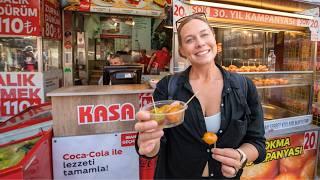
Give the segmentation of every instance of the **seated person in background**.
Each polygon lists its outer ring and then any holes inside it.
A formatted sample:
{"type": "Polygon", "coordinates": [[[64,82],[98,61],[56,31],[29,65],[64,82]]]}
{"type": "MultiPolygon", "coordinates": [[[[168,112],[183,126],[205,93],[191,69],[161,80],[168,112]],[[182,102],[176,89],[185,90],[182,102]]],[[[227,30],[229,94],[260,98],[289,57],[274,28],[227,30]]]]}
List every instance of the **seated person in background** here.
{"type": "Polygon", "coordinates": [[[165,46],[161,48],[161,50],[156,51],[152,56],[148,65],[147,71],[151,73],[149,74],[158,74],[158,72],[163,71],[164,71],[165,67],[169,64],[171,56],[170,57],[170,53],[167,47],[166,48],[165,46]]]}
{"type": "Polygon", "coordinates": [[[150,58],[146,55],[146,51],[147,50],[144,49],[140,50],[140,52],[141,58],[140,56],[138,63],[143,64],[144,66],[144,74],[149,74],[149,72],[147,70],[149,64],[150,58]]]}
{"type": "MultiPolygon", "coordinates": [[[[124,65],[124,62],[122,58],[117,54],[113,54],[115,55],[110,55],[110,59],[108,59],[108,61],[107,65],[113,66],[120,65],[124,65]]],[[[103,85],[103,75],[102,75],[99,80],[98,83],[98,85],[103,85]]]]}
{"type": "Polygon", "coordinates": [[[120,55],[116,54],[115,55],[111,55],[109,60],[108,60],[111,66],[114,65],[124,65],[124,62],[120,55]]]}

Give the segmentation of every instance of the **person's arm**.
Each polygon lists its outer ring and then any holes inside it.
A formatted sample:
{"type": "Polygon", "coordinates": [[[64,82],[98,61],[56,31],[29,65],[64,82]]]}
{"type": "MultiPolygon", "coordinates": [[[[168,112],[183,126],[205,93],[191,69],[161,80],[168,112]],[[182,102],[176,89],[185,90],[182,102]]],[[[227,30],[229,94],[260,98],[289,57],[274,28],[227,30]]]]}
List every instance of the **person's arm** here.
{"type": "Polygon", "coordinates": [[[164,133],[161,127],[159,127],[157,122],[150,119],[150,115],[148,112],[144,111],[140,111],[136,114],[136,119],[137,117],[138,121],[135,125],[135,130],[138,131],[136,142],[136,149],[139,155],[145,156],[148,157],[153,157],[157,155],[160,149],[160,140],[164,133]]]}
{"type": "Polygon", "coordinates": [[[243,143],[239,148],[247,155],[248,161],[256,163],[260,163],[260,162],[264,161],[266,154],[265,143],[266,139],[265,136],[264,123],[264,119],[262,107],[258,93],[256,88],[252,81],[252,80],[247,78],[248,86],[247,98],[247,102],[251,112],[250,119],[248,122],[248,126],[246,134],[244,138],[243,143]]]}
{"type": "Polygon", "coordinates": [[[150,69],[153,62],[156,57],[156,53],[154,53],[151,58],[148,65],[147,70],[147,72],[150,72],[150,69]]]}
{"type": "MultiPolygon", "coordinates": [[[[152,120],[150,120],[150,114],[144,111],[139,111],[135,117],[139,120],[138,121],[135,126],[135,130],[139,132],[138,133],[136,141],[136,151],[137,151],[139,155],[145,156],[151,158],[157,155],[159,152],[161,144],[164,140],[165,142],[164,132],[162,128],[158,126],[157,122],[152,120]]],[[[157,83],[157,87],[154,92],[153,95],[155,101],[157,101],[167,99],[168,94],[167,90],[168,82],[168,76],[167,76],[161,80],[157,83]]]]}

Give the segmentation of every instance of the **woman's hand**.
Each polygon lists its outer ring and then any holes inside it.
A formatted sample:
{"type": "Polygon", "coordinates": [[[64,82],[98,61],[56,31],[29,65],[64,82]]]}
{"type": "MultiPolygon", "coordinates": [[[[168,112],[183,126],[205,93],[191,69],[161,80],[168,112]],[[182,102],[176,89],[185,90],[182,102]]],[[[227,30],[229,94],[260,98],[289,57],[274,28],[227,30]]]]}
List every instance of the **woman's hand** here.
{"type": "Polygon", "coordinates": [[[162,127],[158,126],[158,123],[150,118],[150,113],[146,111],[139,111],[136,115],[136,117],[138,121],[135,125],[135,130],[139,132],[138,144],[139,148],[139,154],[144,155],[151,157],[155,156],[158,152],[160,147],[160,140],[164,133],[162,127]]]}
{"type": "Polygon", "coordinates": [[[240,160],[241,156],[237,150],[230,148],[214,148],[210,151],[212,151],[212,158],[222,163],[221,170],[223,175],[230,178],[235,177],[242,165],[240,160]]]}

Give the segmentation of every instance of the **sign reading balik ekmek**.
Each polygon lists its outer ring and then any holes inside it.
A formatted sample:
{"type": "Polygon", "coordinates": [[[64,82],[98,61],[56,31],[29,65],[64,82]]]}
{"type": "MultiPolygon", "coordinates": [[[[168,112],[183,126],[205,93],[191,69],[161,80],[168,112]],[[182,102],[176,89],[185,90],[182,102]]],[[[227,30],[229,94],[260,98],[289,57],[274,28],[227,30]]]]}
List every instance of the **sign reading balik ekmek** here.
{"type": "Polygon", "coordinates": [[[53,170],[55,179],[139,179],[139,158],[135,150],[134,145],[136,134],[135,132],[124,132],[122,133],[79,136],[65,137],[59,137],[53,138],[52,148],[53,146],[53,170]]]}
{"type": "Polygon", "coordinates": [[[35,72],[9,72],[11,73],[6,72],[2,72],[0,75],[0,120],[5,119],[11,116],[15,115],[32,105],[36,105],[41,104],[44,100],[44,94],[42,85],[43,77],[41,73],[35,72]]]}

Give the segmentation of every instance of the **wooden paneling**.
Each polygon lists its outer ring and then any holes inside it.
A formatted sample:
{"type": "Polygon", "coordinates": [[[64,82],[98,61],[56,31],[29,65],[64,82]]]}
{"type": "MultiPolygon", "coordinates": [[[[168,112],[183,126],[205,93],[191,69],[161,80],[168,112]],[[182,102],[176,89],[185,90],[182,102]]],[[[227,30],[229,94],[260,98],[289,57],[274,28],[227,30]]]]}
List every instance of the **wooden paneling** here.
{"type": "Polygon", "coordinates": [[[139,93],[134,94],[122,94],[114,95],[116,94],[104,95],[98,95],[88,96],[90,95],[82,96],[52,96],[53,120],[54,136],[65,136],[84,135],[104,133],[120,132],[125,131],[130,131],[134,130],[134,125],[136,121],[124,121],[108,122],[82,125],[78,125],[77,106],[82,105],[103,105],[108,106],[112,104],[118,104],[131,103],[135,106],[135,111],[139,111],[139,93]]]}

